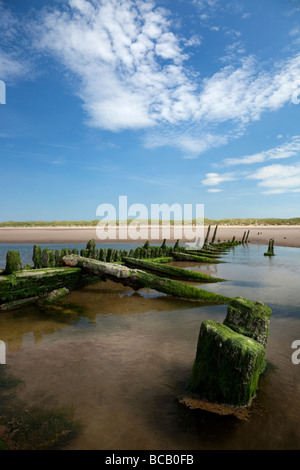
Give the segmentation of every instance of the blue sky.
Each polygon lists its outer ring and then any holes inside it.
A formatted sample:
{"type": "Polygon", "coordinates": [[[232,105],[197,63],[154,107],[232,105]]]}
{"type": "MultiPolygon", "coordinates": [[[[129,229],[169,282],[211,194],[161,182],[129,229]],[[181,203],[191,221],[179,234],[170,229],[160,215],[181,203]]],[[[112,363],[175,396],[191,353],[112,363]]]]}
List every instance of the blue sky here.
{"type": "Polygon", "coordinates": [[[118,207],[119,196],[127,195],[129,205],[140,202],[150,208],[151,204],[204,204],[204,216],[212,219],[247,217],[299,217],[300,175],[300,6],[299,0],[149,0],[1,0],[0,5],[0,78],[6,85],[6,104],[0,104],[1,197],[0,220],[93,220],[99,204],[110,203],[118,207]]]}

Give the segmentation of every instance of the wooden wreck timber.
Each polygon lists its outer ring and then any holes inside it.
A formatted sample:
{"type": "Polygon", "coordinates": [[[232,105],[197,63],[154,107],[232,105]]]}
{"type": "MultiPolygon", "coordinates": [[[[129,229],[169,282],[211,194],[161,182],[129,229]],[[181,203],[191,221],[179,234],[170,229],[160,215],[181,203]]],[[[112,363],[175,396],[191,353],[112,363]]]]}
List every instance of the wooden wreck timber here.
{"type": "Polygon", "coordinates": [[[259,377],[263,369],[265,359],[265,350],[263,346],[254,340],[235,332],[225,325],[214,321],[205,321],[201,324],[198,342],[196,358],[192,371],[189,384],[189,389],[192,394],[198,394],[200,398],[219,403],[234,406],[244,406],[248,405],[255,394],[257,389],[259,377]]]}
{"type": "Polygon", "coordinates": [[[185,269],[175,266],[166,265],[161,263],[157,263],[152,261],[138,259],[126,257],[123,260],[126,266],[130,268],[137,268],[156,275],[160,277],[165,277],[170,279],[174,279],[190,281],[196,281],[206,283],[222,282],[225,279],[218,278],[195,271],[185,269]]]}
{"type": "Polygon", "coordinates": [[[172,254],[173,258],[177,261],[200,262],[198,263],[223,263],[225,262],[212,257],[201,256],[201,254],[193,255],[194,254],[172,252],[172,254]]]}
{"type": "MultiPolygon", "coordinates": [[[[239,297],[233,299],[198,288],[179,281],[219,282],[224,280],[164,263],[172,260],[193,261],[200,263],[219,263],[218,257],[236,245],[248,242],[249,231],[244,233],[243,240],[237,243],[234,237],[231,242],[208,244],[199,250],[185,250],[177,241],[173,247],[167,246],[165,239],[161,247],[151,247],[149,243],[128,252],[112,248],[97,250],[95,240],[90,240],[78,256],[78,250],[63,249],[54,251],[46,249],[42,251],[40,247],[34,244],[33,257],[34,269],[27,270],[22,267],[19,252],[7,252],[6,267],[0,274],[0,311],[23,306],[30,302],[52,302],[74,289],[82,288],[86,285],[108,279],[132,288],[136,290],[148,288],[182,299],[198,302],[205,305],[228,304],[227,314],[223,324],[213,321],[204,321],[201,325],[198,339],[197,350],[188,385],[190,396],[181,402],[188,404],[193,400],[193,408],[203,408],[203,401],[226,407],[226,412],[231,407],[238,410],[249,405],[256,393],[260,376],[265,364],[265,353],[269,332],[271,310],[260,302],[255,302],[239,297]],[[197,399],[202,404],[197,406],[197,399]]],[[[272,240],[269,241],[269,253],[273,250],[272,240]]],[[[215,240],[217,226],[213,236],[215,240]]]]}
{"type": "Polygon", "coordinates": [[[21,270],[22,269],[22,265],[20,255],[18,251],[8,251],[6,257],[6,261],[5,274],[9,275],[21,270]]]}
{"type": "Polygon", "coordinates": [[[183,253],[185,254],[203,257],[211,259],[217,259],[225,255],[227,253],[225,252],[217,252],[215,253],[211,251],[189,250],[187,250],[183,253]]]}
{"type": "Polygon", "coordinates": [[[103,262],[74,255],[65,256],[63,260],[66,266],[79,267],[86,271],[98,276],[104,280],[109,279],[130,287],[136,290],[143,288],[150,288],[175,297],[188,300],[197,301],[206,304],[229,304],[230,298],[188,285],[178,281],[160,277],[138,269],[132,269],[122,265],[103,262]]]}
{"type": "Polygon", "coordinates": [[[216,238],[216,234],[217,232],[218,226],[216,225],[213,235],[211,243],[214,244],[216,238]]]}
{"type": "Polygon", "coordinates": [[[99,278],[82,272],[80,268],[71,268],[60,267],[56,268],[34,269],[29,270],[17,271],[10,275],[0,274],[0,310],[6,310],[9,308],[17,308],[29,303],[44,299],[52,292],[64,288],[70,290],[78,289],[92,283],[99,282],[99,278]]]}
{"type": "Polygon", "coordinates": [[[264,256],[275,256],[274,251],[274,239],[271,239],[269,240],[268,251],[264,253],[264,256]]]}
{"type": "Polygon", "coordinates": [[[248,406],[256,393],[260,376],[265,366],[265,353],[269,331],[269,324],[272,312],[267,306],[260,302],[253,302],[238,296],[229,302],[226,317],[223,324],[213,321],[206,321],[201,324],[199,335],[196,355],[189,382],[189,392],[194,396],[214,402],[235,407],[241,407],[248,406]]]}
{"type": "MultiPolygon", "coordinates": [[[[222,262],[216,258],[238,243],[226,243],[209,244],[194,255],[186,252],[185,246],[180,246],[178,239],[174,246],[168,246],[165,239],[160,246],[151,246],[148,240],[144,245],[128,251],[111,248],[106,249],[102,248],[97,249],[95,239],[88,241],[86,248],[80,250],[80,255],[84,258],[112,264],[125,264],[125,259],[131,258],[131,268],[134,262],[146,263],[151,261],[152,265],[144,264],[139,264],[139,279],[135,278],[133,288],[149,287],[177,297],[192,299],[209,303],[226,303],[228,298],[200,290],[182,283],[174,284],[175,280],[209,282],[219,282],[223,280],[198,273],[176,267],[169,266],[165,264],[175,260],[186,261],[195,261],[199,263],[211,263],[222,262]]],[[[88,283],[95,283],[99,274],[94,275],[81,272],[81,268],[76,272],[80,279],[71,279],[71,272],[65,273],[66,268],[63,260],[66,256],[73,255],[78,256],[79,250],[65,248],[58,250],[47,249],[42,250],[40,246],[34,244],[32,257],[33,269],[30,265],[22,266],[19,252],[9,251],[6,258],[6,266],[4,272],[0,270],[0,306],[21,306],[26,303],[45,297],[52,290],[58,290],[64,287],[71,290],[82,287],[88,283]]]]}
{"type": "Polygon", "coordinates": [[[227,309],[227,314],[223,323],[235,331],[248,337],[252,338],[261,344],[266,348],[269,335],[269,324],[272,312],[271,309],[261,302],[253,302],[241,297],[237,297],[230,302],[227,309]]]}

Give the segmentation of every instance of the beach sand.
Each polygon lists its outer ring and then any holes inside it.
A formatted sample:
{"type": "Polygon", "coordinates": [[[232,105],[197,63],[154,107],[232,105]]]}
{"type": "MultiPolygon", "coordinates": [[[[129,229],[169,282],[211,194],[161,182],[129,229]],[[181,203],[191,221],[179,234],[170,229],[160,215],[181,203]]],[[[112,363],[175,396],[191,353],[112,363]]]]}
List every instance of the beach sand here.
{"type": "MultiPolygon", "coordinates": [[[[172,229],[169,236],[163,235],[154,240],[150,235],[150,231],[147,227],[143,227],[138,235],[139,239],[132,239],[131,235],[126,237],[122,236],[118,237],[118,230],[116,230],[117,237],[113,239],[113,232],[105,241],[98,238],[96,227],[16,227],[12,228],[8,227],[0,227],[0,243],[5,244],[48,244],[63,243],[76,244],[87,243],[90,239],[95,239],[97,244],[106,243],[143,243],[148,239],[153,243],[159,243],[165,237],[170,244],[179,238],[180,243],[193,242],[191,235],[185,236],[186,232],[180,237],[172,235],[172,229]]],[[[300,226],[234,226],[223,226],[219,225],[217,230],[216,241],[226,241],[231,240],[235,236],[236,241],[241,241],[243,237],[244,232],[250,230],[249,235],[248,242],[255,244],[263,244],[268,246],[270,238],[274,238],[274,245],[294,247],[300,247],[300,226]]],[[[209,237],[209,242],[211,240],[215,226],[212,226],[209,237]]],[[[205,237],[208,227],[204,227],[204,235],[205,237]]]]}

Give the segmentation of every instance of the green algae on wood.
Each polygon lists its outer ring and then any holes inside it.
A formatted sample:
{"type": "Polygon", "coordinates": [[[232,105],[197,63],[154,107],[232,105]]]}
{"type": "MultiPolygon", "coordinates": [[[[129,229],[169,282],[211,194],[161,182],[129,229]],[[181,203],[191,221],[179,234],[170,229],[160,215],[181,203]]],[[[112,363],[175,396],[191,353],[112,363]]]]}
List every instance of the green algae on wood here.
{"type": "Polygon", "coordinates": [[[264,256],[272,256],[276,255],[274,253],[274,239],[271,239],[269,240],[268,251],[264,253],[264,256]]]}
{"type": "Polygon", "coordinates": [[[172,255],[175,260],[180,261],[187,261],[203,263],[222,263],[225,261],[221,261],[212,257],[209,257],[197,255],[193,255],[186,253],[172,252],[172,255]]]}
{"type": "Polygon", "coordinates": [[[56,267],[58,268],[47,268],[39,270],[35,269],[28,271],[17,272],[12,275],[0,275],[0,305],[31,298],[41,297],[57,289],[66,288],[71,290],[80,288],[99,281],[98,277],[84,273],[78,268],[56,267]]]}
{"type": "Polygon", "coordinates": [[[241,297],[233,298],[228,305],[226,317],[223,323],[233,330],[250,338],[254,339],[265,347],[266,347],[269,334],[269,326],[272,310],[261,302],[254,302],[241,297]]]}
{"type": "Polygon", "coordinates": [[[208,244],[208,240],[211,227],[209,224],[206,235],[204,242],[204,246],[208,244]]]}
{"type": "Polygon", "coordinates": [[[202,256],[210,258],[219,258],[225,253],[218,252],[214,253],[213,251],[209,250],[190,250],[190,249],[183,252],[186,254],[197,256],[202,256]]]}
{"type": "Polygon", "coordinates": [[[44,249],[42,252],[42,268],[48,268],[55,267],[55,255],[52,249],[44,249]]]}
{"type": "Polygon", "coordinates": [[[96,250],[96,243],[94,239],[90,240],[89,240],[86,246],[87,252],[87,256],[94,259],[95,258],[96,250]]]}
{"type": "Polygon", "coordinates": [[[218,227],[218,225],[216,225],[213,235],[211,242],[211,244],[214,244],[215,242],[216,235],[218,227]]]}
{"type": "Polygon", "coordinates": [[[74,255],[64,257],[64,262],[67,266],[78,267],[97,275],[103,279],[109,279],[121,283],[126,286],[129,286],[136,290],[143,288],[149,288],[180,298],[188,300],[196,301],[207,304],[229,304],[230,298],[188,285],[178,281],[164,278],[148,273],[138,269],[131,269],[123,265],[117,264],[106,263],[74,255]]]}
{"type": "Polygon", "coordinates": [[[41,247],[37,245],[34,245],[33,249],[33,253],[32,260],[34,264],[34,268],[37,269],[41,269],[42,267],[42,254],[41,247]]]}
{"type": "Polygon", "coordinates": [[[224,281],[224,279],[216,278],[212,277],[212,276],[189,270],[178,267],[167,265],[163,263],[156,263],[152,261],[139,260],[132,258],[124,258],[125,266],[133,268],[139,268],[148,272],[153,273],[161,277],[166,277],[172,279],[177,279],[189,281],[196,281],[206,283],[211,283],[224,281]]]}
{"type": "Polygon", "coordinates": [[[259,378],[265,363],[265,348],[258,342],[234,331],[226,325],[213,321],[204,321],[201,325],[199,335],[196,356],[193,366],[189,382],[189,392],[199,397],[210,401],[238,407],[249,405],[256,393],[258,385],[259,378]]]}
{"type": "Polygon", "coordinates": [[[22,270],[22,265],[20,255],[21,254],[17,251],[8,251],[6,257],[6,266],[4,272],[8,275],[15,273],[22,270]]]}

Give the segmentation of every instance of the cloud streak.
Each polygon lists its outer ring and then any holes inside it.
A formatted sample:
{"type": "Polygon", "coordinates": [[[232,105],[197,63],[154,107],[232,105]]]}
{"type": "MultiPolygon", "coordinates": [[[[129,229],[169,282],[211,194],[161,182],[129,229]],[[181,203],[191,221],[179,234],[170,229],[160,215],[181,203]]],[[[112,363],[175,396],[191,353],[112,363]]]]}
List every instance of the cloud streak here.
{"type": "Polygon", "coordinates": [[[300,163],[293,165],[286,165],[276,164],[265,166],[256,170],[255,172],[247,177],[249,179],[255,179],[259,181],[258,186],[260,187],[267,188],[262,192],[265,194],[280,194],[288,192],[296,193],[300,192],[300,163]]]}
{"type": "Polygon", "coordinates": [[[265,162],[266,160],[270,160],[285,159],[290,157],[295,156],[300,152],[300,136],[294,136],[290,141],[271,149],[253,154],[244,156],[237,158],[228,158],[224,160],[224,164],[229,166],[238,165],[246,165],[265,162]]]}
{"type": "Polygon", "coordinates": [[[233,181],[237,179],[234,174],[230,173],[221,174],[217,173],[207,173],[205,179],[201,182],[205,185],[210,186],[215,186],[220,184],[224,182],[233,181]]]}
{"type": "Polygon", "coordinates": [[[2,80],[9,81],[23,77],[27,75],[30,69],[29,65],[24,58],[24,52],[25,51],[21,51],[21,47],[16,47],[15,42],[21,43],[22,35],[19,33],[22,27],[16,18],[12,14],[9,9],[5,8],[4,3],[0,0],[0,16],[1,20],[0,25],[0,79],[2,80]]]}

